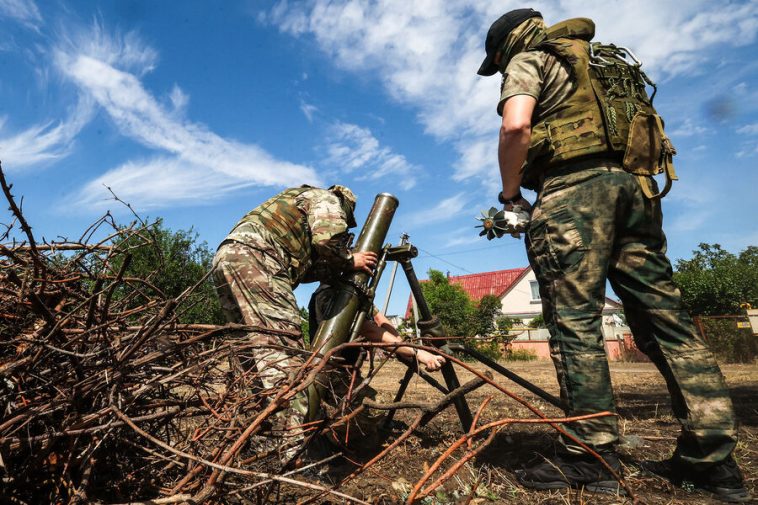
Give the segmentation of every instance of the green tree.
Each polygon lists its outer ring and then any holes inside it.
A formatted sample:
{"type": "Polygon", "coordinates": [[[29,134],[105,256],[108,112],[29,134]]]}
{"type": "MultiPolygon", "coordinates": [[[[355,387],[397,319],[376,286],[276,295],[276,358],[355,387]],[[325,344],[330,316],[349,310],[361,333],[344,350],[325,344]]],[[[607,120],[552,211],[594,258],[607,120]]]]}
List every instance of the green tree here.
{"type": "Polygon", "coordinates": [[[491,295],[484,295],[480,300],[473,314],[472,328],[475,335],[486,336],[493,334],[496,329],[496,320],[502,313],[500,300],[497,296],[491,295]]]}
{"type": "Polygon", "coordinates": [[[521,319],[509,317],[504,315],[502,315],[496,318],[496,331],[499,336],[503,337],[507,337],[512,328],[517,324],[520,324],[521,319]]]}
{"type": "MultiPolygon", "coordinates": [[[[125,277],[134,277],[144,279],[157,289],[160,293],[149,293],[151,297],[159,294],[169,298],[175,298],[191,286],[202,282],[184,301],[177,309],[180,323],[223,324],[225,320],[210,276],[201,281],[210,270],[214,253],[209,248],[206,242],[199,242],[197,233],[193,229],[173,231],[164,226],[162,220],[158,219],[143,232],[118,241],[114,244],[122,250],[128,250],[131,256],[131,260],[125,272],[125,277]]],[[[127,255],[120,255],[114,263],[113,270],[119,272],[127,255]]],[[[134,299],[134,306],[145,301],[134,299]]]]}
{"type": "Polygon", "coordinates": [[[682,291],[683,302],[694,315],[724,315],[741,313],[740,303],[747,302],[754,306],[758,306],[758,246],[749,246],[737,256],[725,250],[718,244],[709,244],[701,243],[698,250],[693,251],[693,257],[688,260],[679,260],[676,264],[675,281],[682,291]]]}
{"type": "Polygon", "coordinates": [[[299,310],[301,321],[301,331],[305,342],[308,347],[310,344],[310,321],[309,312],[306,307],[301,307],[299,310]]]}
{"type": "Polygon", "coordinates": [[[449,336],[471,336],[476,333],[471,323],[475,309],[474,304],[462,287],[456,284],[450,284],[448,278],[440,271],[431,268],[428,272],[429,280],[421,284],[422,291],[432,313],[438,316],[449,336]]]}

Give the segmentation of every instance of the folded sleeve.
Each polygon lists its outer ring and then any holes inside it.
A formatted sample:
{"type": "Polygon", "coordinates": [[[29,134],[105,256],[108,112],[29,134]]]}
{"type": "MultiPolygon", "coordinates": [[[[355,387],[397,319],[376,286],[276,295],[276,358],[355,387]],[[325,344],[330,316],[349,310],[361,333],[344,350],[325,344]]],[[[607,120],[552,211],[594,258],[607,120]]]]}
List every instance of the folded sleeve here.
{"type": "Polygon", "coordinates": [[[326,263],[331,267],[343,271],[347,270],[353,266],[352,254],[348,248],[349,235],[346,215],[337,196],[327,191],[319,191],[311,200],[307,214],[308,225],[311,231],[311,238],[312,246],[318,259],[326,263]]]}

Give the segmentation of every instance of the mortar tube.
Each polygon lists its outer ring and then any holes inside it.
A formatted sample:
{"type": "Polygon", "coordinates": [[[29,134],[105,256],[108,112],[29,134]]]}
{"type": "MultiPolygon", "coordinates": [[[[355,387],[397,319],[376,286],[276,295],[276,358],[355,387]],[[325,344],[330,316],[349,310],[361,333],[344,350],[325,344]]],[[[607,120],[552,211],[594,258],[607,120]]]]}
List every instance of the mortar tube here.
{"type": "MultiPolygon", "coordinates": [[[[351,338],[356,319],[367,301],[365,299],[371,277],[368,273],[361,271],[344,272],[334,302],[334,315],[320,323],[312,344],[312,349],[322,354],[346,342],[351,338]]],[[[362,252],[371,251],[380,254],[395,212],[399,204],[398,198],[388,193],[380,193],[376,198],[354,247],[354,252],[362,252]]],[[[320,409],[320,401],[327,382],[318,378],[308,389],[309,420],[317,420],[320,409]]]]}

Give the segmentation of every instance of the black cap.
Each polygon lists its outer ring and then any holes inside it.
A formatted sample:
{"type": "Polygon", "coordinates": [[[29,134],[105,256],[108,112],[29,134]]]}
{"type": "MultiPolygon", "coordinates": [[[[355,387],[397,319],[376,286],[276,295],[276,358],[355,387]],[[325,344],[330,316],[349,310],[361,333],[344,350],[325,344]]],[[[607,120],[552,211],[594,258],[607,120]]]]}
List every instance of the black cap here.
{"type": "Polygon", "coordinates": [[[498,72],[498,66],[494,64],[493,60],[500,45],[510,32],[516,28],[527,19],[534,17],[542,17],[541,13],[530,8],[523,8],[510,11],[499,18],[492,24],[487,34],[485,44],[486,56],[480,68],[477,73],[484,76],[491,76],[498,72]]]}

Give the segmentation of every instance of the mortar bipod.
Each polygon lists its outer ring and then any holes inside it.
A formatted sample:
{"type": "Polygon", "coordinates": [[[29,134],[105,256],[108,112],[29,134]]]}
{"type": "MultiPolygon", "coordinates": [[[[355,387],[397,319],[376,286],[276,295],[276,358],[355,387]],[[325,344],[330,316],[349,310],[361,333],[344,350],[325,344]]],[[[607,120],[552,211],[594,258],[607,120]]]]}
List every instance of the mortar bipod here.
{"type": "MultiPolygon", "coordinates": [[[[457,352],[466,354],[496,372],[526,389],[557,408],[566,411],[563,402],[558,398],[506,368],[488,357],[458,342],[449,342],[445,341],[446,333],[438,318],[432,314],[425,298],[411,261],[418,253],[417,249],[409,243],[400,246],[389,248],[385,257],[386,261],[397,261],[402,266],[419,312],[419,320],[417,324],[423,340],[426,336],[429,343],[449,354],[457,352]]],[[[473,421],[470,409],[464,396],[454,399],[454,404],[464,431],[468,432],[473,421]]],[[[447,361],[441,370],[449,392],[457,389],[460,385],[452,363],[447,361]]],[[[410,367],[401,381],[394,401],[399,402],[402,398],[409,383],[415,372],[410,367]]],[[[385,427],[390,424],[394,412],[389,413],[385,422],[385,427]]]]}

